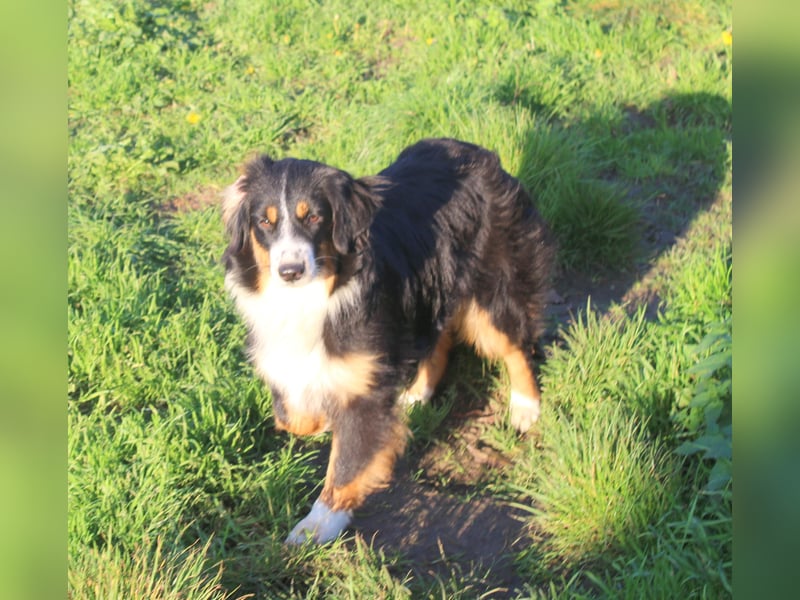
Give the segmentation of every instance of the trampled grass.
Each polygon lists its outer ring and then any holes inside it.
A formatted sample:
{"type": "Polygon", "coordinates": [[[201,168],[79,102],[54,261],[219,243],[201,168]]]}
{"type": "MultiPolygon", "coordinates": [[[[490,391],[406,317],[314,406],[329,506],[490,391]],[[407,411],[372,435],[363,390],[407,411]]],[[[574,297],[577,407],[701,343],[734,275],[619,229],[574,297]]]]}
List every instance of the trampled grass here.
{"type": "MultiPolygon", "coordinates": [[[[732,487],[730,464],[731,168],[731,8],[729,2],[562,2],[302,1],[71,0],[69,4],[69,253],[68,257],[69,587],[73,598],[400,597],[727,597],[731,591],[732,487]],[[524,542],[513,551],[513,575],[501,579],[446,556],[447,568],[426,576],[413,557],[383,552],[358,535],[323,548],[286,549],[281,541],[315,496],[324,439],[299,442],[273,430],[270,397],[255,379],[242,351],[244,331],[222,289],[223,234],[215,197],[254,151],[318,159],[363,176],[384,167],[407,144],[428,135],[463,138],[493,149],[535,197],[559,241],[559,285],[569,285],[573,273],[601,288],[607,281],[626,282],[607,312],[582,302],[569,322],[552,323],[541,371],[545,411],[534,433],[519,439],[502,420],[483,426],[482,439],[512,459],[460,496],[486,495],[527,509],[524,542]],[[656,297],[649,310],[635,306],[656,297]]],[[[460,394],[498,399],[507,385],[501,367],[457,359],[438,399],[410,415],[416,439],[407,452],[411,469],[429,447],[448,443],[447,409],[463,404],[460,394]]]]}

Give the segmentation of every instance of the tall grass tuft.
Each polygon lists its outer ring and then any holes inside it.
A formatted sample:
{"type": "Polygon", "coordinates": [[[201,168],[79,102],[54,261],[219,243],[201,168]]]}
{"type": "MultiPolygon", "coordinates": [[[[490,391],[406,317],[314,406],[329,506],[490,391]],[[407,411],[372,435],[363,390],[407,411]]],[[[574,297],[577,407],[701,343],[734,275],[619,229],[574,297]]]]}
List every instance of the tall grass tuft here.
{"type": "Polygon", "coordinates": [[[638,214],[620,186],[600,178],[602,164],[592,159],[592,143],[580,139],[570,132],[556,125],[541,125],[526,132],[521,142],[522,151],[518,176],[531,192],[559,242],[559,259],[564,267],[585,267],[601,264],[623,264],[630,259],[638,241],[638,214]]]}
{"type": "Polygon", "coordinates": [[[247,598],[252,596],[237,595],[221,586],[222,568],[209,568],[207,564],[210,541],[201,546],[197,545],[175,550],[166,549],[163,541],[160,537],[154,542],[146,543],[129,553],[110,545],[85,549],[79,558],[73,558],[68,569],[68,597],[83,600],[186,600],[227,600],[233,598],[247,598]]]}
{"type": "Polygon", "coordinates": [[[680,347],[673,347],[674,339],[667,343],[656,326],[647,320],[643,308],[630,317],[620,310],[604,316],[594,311],[588,302],[586,310],[579,313],[572,324],[562,331],[564,346],[553,348],[551,357],[542,369],[543,386],[547,389],[548,403],[577,418],[581,415],[591,415],[599,406],[610,402],[623,403],[646,419],[651,430],[661,434],[667,433],[671,428],[669,420],[672,404],[680,387],[685,384],[686,377],[679,368],[684,355],[680,347]]]}
{"type": "Polygon", "coordinates": [[[413,597],[408,585],[411,576],[403,568],[398,557],[387,557],[382,552],[374,550],[364,539],[356,538],[354,545],[350,548],[338,543],[327,550],[312,557],[305,568],[309,573],[310,584],[302,593],[302,597],[309,599],[326,598],[340,598],[352,600],[359,600],[363,598],[378,598],[407,599],[413,597]]]}
{"type": "Polygon", "coordinates": [[[676,463],[665,444],[652,438],[641,420],[613,401],[594,407],[588,420],[577,420],[563,413],[553,415],[542,441],[546,450],[538,462],[535,485],[528,489],[534,516],[531,526],[542,543],[531,547],[519,557],[523,567],[533,574],[541,569],[567,565],[574,567],[619,553],[635,545],[637,537],[660,519],[675,500],[677,485],[676,463]]]}

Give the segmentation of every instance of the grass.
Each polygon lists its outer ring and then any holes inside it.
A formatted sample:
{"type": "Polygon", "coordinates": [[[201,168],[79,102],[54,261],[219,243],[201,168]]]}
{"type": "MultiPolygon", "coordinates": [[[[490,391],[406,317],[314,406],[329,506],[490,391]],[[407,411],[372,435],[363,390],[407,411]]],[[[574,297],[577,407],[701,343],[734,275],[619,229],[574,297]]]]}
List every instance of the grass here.
{"type": "Polygon", "coordinates": [[[732,488],[730,447],[731,245],[731,93],[730,2],[631,2],[365,2],[138,0],[70,0],[69,11],[68,301],[69,593],[72,598],[401,597],[469,598],[491,593],[523,597],[729,597],[731,590],[732,488]],[[441,464],[436,489],[465,498],[488,495],[498,502],[525,508],[525,537],[513,551],[513,589],[490,573],[444,555],[440,572],[424,574],[412,557],[383,552],[358,535],[324,547],[288,551],[280,542],[316,494],[325,439],[300,442],[273,430],[270,397],[255,380],[242,352],[244,329],[222,289],[222,236],[216,194],[235,178],[237,165],[253,152],[312,157],[364,176],[384,167],[409,142],[439,134],[467,139],[493,149],[536,198],[559,243],[559,285],[591,280],[594,292],[625,282],[607,311],[582,302],[571,320],[551,323],[541,378],[545,400],[541,422],[530,436],[518,438],[501,419],[479,425],[478,440],[509,460],[470,483],[461,447],[474,441],[452,415],[481,405],[500,412],[507,384],[502,367],[458,354],[435,404],[413,410],[410,421],[415,437],[406,457],[414,473],[432,456],[441,464]]]}
{"type": "Polygon", "coordinates": [[[202,548],[190,548],[180,551],[176,555],[164,556],[164,544],[161,539],[145,548],[136,548],[132,557],[114,548],[90,549],[84,559],[88,569],[70,571],[70,592],[74,597],[102,599],[151,598],[178,599],[188,597],[206,600],[223,600],[233,596],[223,590],[219,582],[221,571],[209,572],[206,563],[208,543],[202,548]]]}
{"type": "MultiPolygon", "coordinates": [[[[556,561],[578,562],[603,556],[613,550],[615,545],[626,543],[626,537],[645,528],[668,508],[673,497],[675,468],[664,445],[652,442],[644,423],[624,414],[624,408],[613,401],[596,407],[589,421],[573,421],[573,428],[550,427],[552,434],[546,437],[546,446],[555,456],[542,456],[532,489],[537,523],[547,541],[541,548],[530,548],[544,555],[544,563],[556,561]]],[[[563,413],[555,418],[568,419],[563,413]]]]}

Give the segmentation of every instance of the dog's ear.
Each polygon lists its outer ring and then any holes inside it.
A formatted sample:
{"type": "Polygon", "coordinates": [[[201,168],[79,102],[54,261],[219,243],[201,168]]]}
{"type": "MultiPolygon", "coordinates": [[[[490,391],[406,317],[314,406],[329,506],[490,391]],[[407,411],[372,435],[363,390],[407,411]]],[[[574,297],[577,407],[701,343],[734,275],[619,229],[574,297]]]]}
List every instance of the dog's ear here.
{"type": "Polygon", "coordinates": [[[249,232],[249,214],[248,207],[245,201],[245,193],[246,175],[241,175],[237,180],[223,191],[221,209],[222,217],[229,239],[229,246],[225,254],[239,254],[244,248],[248,240],[249,232]]]}
{"type": "Polygon", "coordinates": [[[332,208],[333,218],[332,238],[334,246],[340,254],[348,254],[357,250],[357,242],[367,230],[372,222],[374,214],[378,206],[377,198],[373,195],[368,186],[361,182],[353,179],[348,173],[336,170],[328,179],[326,192],[332,208]]]}
{"type": "Polygon", "coordinates": [[[268,155],[255,156],[245,164],[238,179],[223,191],[221,209],[222,217],[230,242],[226,255],[241,253],[249,243],[250,225],[249,204],[245,201],[247,192],[253,182],[257,182],[270,173],[274,162],[268,155]]]}

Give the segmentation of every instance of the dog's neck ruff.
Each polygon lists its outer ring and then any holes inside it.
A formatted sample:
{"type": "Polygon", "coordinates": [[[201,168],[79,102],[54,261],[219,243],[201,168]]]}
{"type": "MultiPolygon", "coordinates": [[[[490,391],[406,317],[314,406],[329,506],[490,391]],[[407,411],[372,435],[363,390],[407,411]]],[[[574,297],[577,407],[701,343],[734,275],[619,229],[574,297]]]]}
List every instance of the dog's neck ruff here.
{"type": "Polygon", "coordinates": [[[251,332],[250,357],[258,374],[271,386],[279,390],[288,405],[306,412],[323,413],[325,398],[337,391],[336,371],[330,368],[331,359],[325,346],[323,332],[327,319],[339,320],[342,314],[347,314],[347,304],[357,301],[358,285],[353,281],[329,294],[327,283],[320,277],[299,288],[274,280],[261,292],[250,291],[237,284],[230,273],[226,278],[226,285],[251,332]]]}

